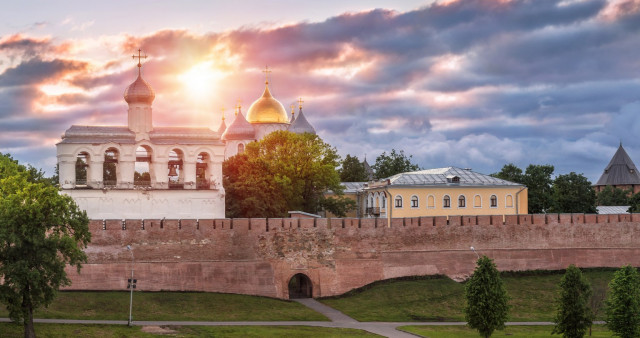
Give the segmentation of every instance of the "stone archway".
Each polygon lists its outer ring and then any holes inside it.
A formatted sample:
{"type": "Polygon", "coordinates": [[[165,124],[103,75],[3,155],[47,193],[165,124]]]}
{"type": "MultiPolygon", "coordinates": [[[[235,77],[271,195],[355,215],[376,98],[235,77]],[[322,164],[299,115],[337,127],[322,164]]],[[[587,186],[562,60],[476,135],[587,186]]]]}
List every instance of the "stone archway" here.
{"type": "Polygon", "coordinates": [[[289,295],[289,299],[302,298],[313,298],[312,283],[309,277],[302,273],[298,273],[293,276],[289,281],[288,286],[289,295]]]}

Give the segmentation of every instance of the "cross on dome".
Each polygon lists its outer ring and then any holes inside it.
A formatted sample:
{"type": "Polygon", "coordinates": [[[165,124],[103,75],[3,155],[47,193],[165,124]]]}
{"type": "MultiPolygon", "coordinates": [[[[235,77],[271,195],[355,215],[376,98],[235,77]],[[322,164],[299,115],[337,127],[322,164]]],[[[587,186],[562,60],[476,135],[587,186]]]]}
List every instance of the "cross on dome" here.
{"type": "Polygon", "coordinates": [[[269,69],[268,65],[266,65],[264,70],[261,72],[265,73],[265,84],[269,85],[267,84],[269,83],[268,80],[269,73],[273,72],[269,69]]]}
{"type": "Polygon", "coordinates": [[[237,116],[241,109],[241,100],[237,100],[236,110],[235,115],[237,116]]]}
{"type": "Polygon", "coordinates": [[[135,53],[133,56],[132,54],[132,59],[138,58],[138,62],[137,66],[139,69],[139,73],[140,75],[140,70],[142,65],[141,62],[141,61],[144,57],[145,60],[147,57],[146,52],[144,56],[141,55],[141,50],[139,47],[138,51],[138,55],[136,57],[135,53]]]}
{"type": "Polygon", "coordinates": [[[222,117],[222,121],[226,120],[225,119],[225,112],[226,108],[224,106],[220,108],[221,113],[222,117]]]}
{"type": "Polygon", "coordinates": [[[299,108],[301,111],[302,107],[302,103],[304,102],[301,97],[300,97],[298,101],[299,105],[299,108]]]}

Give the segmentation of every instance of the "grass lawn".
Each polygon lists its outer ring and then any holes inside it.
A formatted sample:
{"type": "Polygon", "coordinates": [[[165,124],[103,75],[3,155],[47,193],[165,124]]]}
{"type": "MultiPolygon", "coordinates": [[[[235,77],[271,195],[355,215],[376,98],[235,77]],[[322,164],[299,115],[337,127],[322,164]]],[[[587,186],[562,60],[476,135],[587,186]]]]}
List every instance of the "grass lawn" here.
{"type": "MultiPolygon", "coordinates": [[[[244,295],[212,293],[162,292],[134,292],[133,307],[133,320],[184,320],[207,321],[328,321],[326,317],[298,303],[270,298],[244,295]]],[[[34,318],[96,319],[113,320],[127,320],[129,311],[129,292],[60,292],[52,304],[47,309],[41,308],[35,311],[34,318]]],[[[3,306],[0,310],[0,317],[8,317],[8,313],[3,306]]]]}
{"type": "MultiPolygon", "coordinates": [[[[410,280],[399,280],[379,282],[364,288],[350,292],[342,296],[322,299],[320,301],[360,321],[464,321],[464,284],[456,282],[446,277],[424,277],[410,280]]],[[[504,273],[502,277],[510,297],[510,321],[552,321],[555,310],[554,299],[557,293],[557,286],[564,272],[523,272],[521,273],[504,273]]],[[[614,270],[594,269],[582,271],[591,283],[593,288],[606,286],[613,275],[614,270]]],[[[598,319],[603,319],[604,311],[600,310],[598,319]]]]}
{"type": "MultiPolygon", "coordinates": [[[[121,325],[87,325],[65,324],[48,324],[36,323],[34,328],[38,337],[58,337],[62,338],[71,337],[156,337],[160,336],[183,337],[272,337],[280,338],[285,337],[381,337],[361,330],[315,327],[303,326],[226,326],[212,327],[198,326],[166,327],[176,332],[169,334],[155,334],[143,332],[140,326],[129,327],[121,325]]],[[[24,337],[23,326],[7,323],[0,323],[1,337],[24,337]]]]}
{"type": "MultiPolygon", "coordinates": [[[[464,326],[405,326],[400,328],[405,331],[417,334],[423,337],[435,338],[458,337],[471,337],[475,338],[479,337],[477,331],[464,326]]],[[[499,337],[503,336],[516,337],[559,337],[559,335],[550,335],[554,326],[507,326],[505,330],[498,331],[494,331],[492,337],[499,337]]],[[[592,337],[612,337],[612,332],[607,330],[603,325],[594,325],[592,329],[592,337]]]]}

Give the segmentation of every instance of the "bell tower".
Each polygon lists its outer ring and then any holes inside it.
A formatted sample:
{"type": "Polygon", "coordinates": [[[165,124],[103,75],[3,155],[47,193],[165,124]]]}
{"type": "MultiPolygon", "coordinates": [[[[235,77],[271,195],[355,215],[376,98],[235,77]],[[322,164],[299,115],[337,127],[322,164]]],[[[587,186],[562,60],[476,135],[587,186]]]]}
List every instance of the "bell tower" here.
{"type": "Polygon", "coordinates": [[[152,103],[155,98],[155,94],[152,88],[141,76],[141,60],[148,57],[146,55],[142,56],[140,48],[137,55],[132,55],[132,59],[138,58],[138,78],[124,91],[124,100],[129,104],[128,115],[128,126],[130,130],[136,133],[136,141],[143,140],[149,140],[149,132],[153,130],[152,119],[152,103]]]}

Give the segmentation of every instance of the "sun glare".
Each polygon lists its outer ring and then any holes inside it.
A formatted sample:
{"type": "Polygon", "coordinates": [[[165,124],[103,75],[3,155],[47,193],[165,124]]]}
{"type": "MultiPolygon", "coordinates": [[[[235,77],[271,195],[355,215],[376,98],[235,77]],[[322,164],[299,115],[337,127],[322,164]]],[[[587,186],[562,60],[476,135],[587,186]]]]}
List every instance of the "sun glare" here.
{"type": "Polygon", "coordinates": [[[186,72],[179,76],[180,81],[184,84],[186,91],[195,99],[204,100],[209,99],[216,88],[220,80],[224,78],[225,74],[213,68],[212,62],[203,62],[192,67],[186,72]]]}

